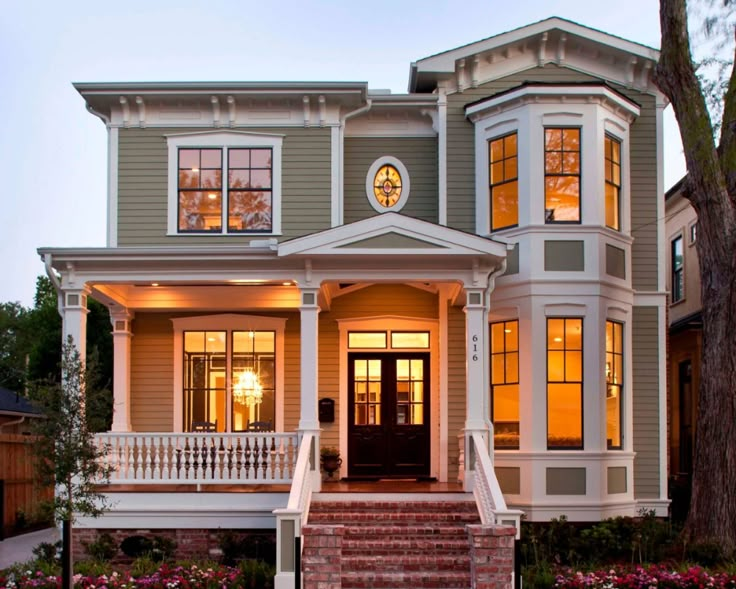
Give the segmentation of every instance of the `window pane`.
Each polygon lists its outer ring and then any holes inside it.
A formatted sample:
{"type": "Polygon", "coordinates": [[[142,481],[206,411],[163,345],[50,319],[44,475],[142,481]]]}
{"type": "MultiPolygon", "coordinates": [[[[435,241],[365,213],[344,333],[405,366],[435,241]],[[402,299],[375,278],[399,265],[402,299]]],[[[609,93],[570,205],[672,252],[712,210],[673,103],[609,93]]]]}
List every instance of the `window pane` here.
{"type": "Polygon", "coordinates": [[[179,170],[179,188],[199,188],[200,184],[199,171],[185,170],[179,170]]]}
{"type": "Polygon", "coordinates": [[[582,320],[573,318],[571,319],[566,319],[565,324],[566,334],[565,332],[566,349],[573,350],[582,350],[582,320]]]}
{"type": "Polygon", "coordinates": [[[565,370],[565,353],[561,351],[549,351],[547,356],[548,358],[548,373],[547,380],[550,382],[564,382],[565,370]]]}
{"type": "Polygon", "coordinates": [[[545,180],[545,186],[546,202],[545,206],[546,212],[546,221],[579,221],[580,217],[579,202],[579,194],[580,188],[578,176],[548,176],[545,180]]]}
{"type": "Polygon", "coordinates": [[[606,372],[605,376],[606,386],[606,396],[605,400],[606,412],[606,437],[608,449],[622,449],[622,407],[623,401],[622,397],[623,389],[623,324],[611,321],[606,321],[606,372]]]}
{"type": "Polygon", "coordinates": [[[575,152],[564,152],[563,157],[563,167],[562,171],[566,174],[578,174],[580,171],[580,158],[579,153],[575,152]]]}
{"type": "Polygon", "coordinates": [[[494,396],[493,411],[494,423],[505,422],[513,422],[518,423],[519,419],[518,388],[516,384],[494,387],[494,396]]]}
{"type": "Polygon", "coordinates": [[[226,358],[226,332],[210,332],[197,331],[184,333],[184,431],[192,431],[193,422],[208,422],[218,431],[226,431],[226,382],[225,378],[226,358]]]}
{"type": "Polygon", "coordinates": [[[506,344],[506,351],[518,351],[518,321],[510,321],[504,323],[504,329],[506,344]]]}
{"type": "Polygon", "coordinates": [[[557,174],[562,172],[562,158],[560,152],[548,152],[545,157],[545,172],[548,174],[557,174]]]}
{"type": "Polygon", "coordinates": [[[491,324],[491,353],[501,353],[505,351],[505,333],[504,322],[491,324]]]}
{"type": "Polygon", "coordinates": [[[424,349],[429,348],[429,332],[392,332],[391,337],[391,344],[392,348],[419,348],[424,349]]]}
{"type": "Polygon", "coordinates": [[[548,341],[547,346],[549,350],[560,350],[564,348],[565,323],[565,319],[548,319],[547,324],[548,341]]]}
{"type": "Polygon", "coordinates": [[[271,231],[271,191],[231,191],[229,195],[229,229],[235,231],[243,230],[260,231],[271,231]]]}
{"type": "Polygon", "coordinates": [[[272,161],[271,160],[271,153],[272,153],[270,149],[252,149],[251,152],[251,168],[271,168],[272,161]]]}
{"type": "Polygon", "coordinates": [[[514,133],[509,135],[504,138],[504,147],[505,157],[511,157],[517,155],[517,135],[518,134],[514,133]]]}
{"type": "Polygon", "coordinates": [[[491,370],[492,384],[501,384],[505,383],[506,379],[505,368],[505,363],[504,354],[494,354],[491,358],[492,365],[491,366],[491,370]]]}
{"type": "Polygon", "coordinates": [[[221,231],[221,191],[179,191],[179,231],[191,230],[200,231],[221,231]]]}
{"type": "Polygon", "coordinates": [[[605,204],[606,226],[616,230],[620,229],[619,220],[619,189],[612,184],[607,182],[605,185],[605,204]]]}
{"type": "Polygon", "coordinates": [[[495,162],[500,161],[503,157],[503,139],[499,139],[490,142],[490,156],[491,162],[495,162]]]}
{"type": "Polygon", "coordinates": [[[504,160],[504,178],[507,180],[513,179],[517,177],[517,157],[512,157],[504,160]]]}
{"type": "Polygon", "coordinates": [[[222,174],[220,169],[210,170],[212,169],[201,169],[199,175],[200,173],[201,188],[221,188],[222,183],[221,178],[222,178],[222,174]]]}
{"type": "Polygon", "coordinates": [[[250,171],[242,169],[232,169],[232,167],[229,171],[229,186],[231,189],[244,188],[251,188],[250,177],[250,171]]]}
{"type": "Polygon", "coordinates": [[[234,149],[230,148],[228,152],[229,156],[229,169],[238,168],[250,168],[250,156],[251,150],[247,149],[234,149]]]}
{"type": "Polygon", "coordinates": [[[201,152],[201,168],[214,168],[221,169],[222,165],[222,158],[220,149],[202,149],[201,152]]]}
{"type": "Polygon", "coordinates": [[[561,150],[562,146],[562,129],[545,129],[545,150],[550,151],[561,150]]]}
{"type": "Polygon", "coordinates": [[[565,151],[579,151],[580,147],[580,129],[562,129],[562,149],[565,151]]]}
{"type": "Polygon", "coordinates": [[[387,347],[387,337],[385,332],[349,332],[348,337],[348,348],[367,348],[374,349],[378,348],[382,349],[387,347]]]}
{"type": "Polygon", "coordinates": [[[251,170],[251,183],[252,187],[257,188],[271,189],[271,171],[267,169],[263,170],[251,170]]]}
{"type": "Polygon", "coordinates": [[[582,410],[581,385],[577,384],[549,384],[548,385],[548,448],[582,448],[582,410]]]}
{"type": "Polygon", "coordinates": [[[505,370],[507,382],[518,382],[518,353],[506,353],[506,359],[505,370]]]}
{"type": "Polygon", "coordinates": [[[582,381],[582,352],[575,352],[569,351],[565,353],[565,376],[564,380],[568,382],[578,382],[582,381]]]}
{"type": "Polygon", "coordinates": [[[500,161],[491,165],[491,183],[494,185],[504,181],[504,165],[503,161],[500,161]]]}
{"type": "Polygon", "coordinates": [[[518,182],[514,181],[492,187],[492,229],[496,229],[513,226],[518,224],[518,182]]]}
{"type": "Polygon", "coordinates": [[[200,165],[200,150],[196,149],[179,149],[179,169],[199,170],[200,165]]]}

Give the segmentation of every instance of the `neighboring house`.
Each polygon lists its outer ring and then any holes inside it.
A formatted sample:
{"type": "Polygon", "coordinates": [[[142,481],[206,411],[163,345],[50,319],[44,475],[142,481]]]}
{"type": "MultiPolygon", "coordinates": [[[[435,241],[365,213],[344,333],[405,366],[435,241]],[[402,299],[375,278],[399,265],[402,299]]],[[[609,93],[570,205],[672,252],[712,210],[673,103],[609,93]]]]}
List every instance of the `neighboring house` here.
{"type": "Polygon", "coordinates": [[[20,434],[30,432],[29,420],[40,416],[40,412],[31,404],[29,400],[22,396],[18,393],[2,387],[0,387],[0,433],[11,434],[20,434]]]}
{"type": "Polygon", "coordinates": [[[83,347],[88,295],[109,306],[115,343],[113,432],[99,437],[111,445],[114,508],[99,521],[81,520],[81,526],[113,528],[222,528],[275,527],[273,509],[295,508],[278,514],[278,534],[298,534],[300,515],[319,491],[318,446],[338,446],[342,456],[341,478],[423,479],[477,494],[484,520],[519,517],[507,508],[521,509],[531,521],[559,516],[586,522],[651,509],[667,514],[665,338],[666,316],[662,150],[663,96],[651,82],[659,51],[565,20],[553,18],[419,60],[410,66],[409,94],[396,95],[350,82],[76,83],[88,109],[108,127],[108,245],[103,248],[43,248],[38,250],[61,294],[64,331],[83,347]],[[210,482],[233,492],[213,493],[210,482]]]}
{"type": "Polygon", "coordinates": [[[688,480],[692,472],[692,464],[702,348],[701,284],[697,249],[697,215],[690,203],[681,193],[682,179],[665,194],[665,230],[667,238],[667,289],[670,294],[668,315],[669,325],[668,375],[669,391],[668,399],[669,419],[670,474],[688,480]]]}

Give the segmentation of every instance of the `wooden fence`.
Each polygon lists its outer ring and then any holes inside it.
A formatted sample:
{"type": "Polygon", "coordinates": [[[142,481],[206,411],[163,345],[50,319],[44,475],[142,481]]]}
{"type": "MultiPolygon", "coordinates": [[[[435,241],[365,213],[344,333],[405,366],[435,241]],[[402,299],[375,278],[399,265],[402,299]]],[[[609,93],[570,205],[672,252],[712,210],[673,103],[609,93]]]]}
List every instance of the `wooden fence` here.
{"type": "Polygon", "coordinates": [[[26,435],[8,434],[0,434],[0,505],[2,518],[0,522],[0,540],[19,531],[25,526],[32,525],[38,516],[41,502],[53,496],[53,488],[43,488],[35,482],[33,462],[31,451],[32,437],[26,435]],[[21,521],[24,516],[26,521],[21,521]]]}

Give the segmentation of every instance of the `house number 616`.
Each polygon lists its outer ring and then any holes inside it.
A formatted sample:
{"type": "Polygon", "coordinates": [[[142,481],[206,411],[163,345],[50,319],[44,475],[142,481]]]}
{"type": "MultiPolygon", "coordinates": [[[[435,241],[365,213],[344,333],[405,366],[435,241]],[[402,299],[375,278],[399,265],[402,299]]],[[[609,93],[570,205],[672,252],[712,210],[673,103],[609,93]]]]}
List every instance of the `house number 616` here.
{"type": "MultiPolygon", "coordinates": [[[[478,336],[473,334],[472,338],[473,346],[473,352],[477,352],[478,351],[477,344],[478,340],[478,336]]],[[[474,361],[478,361],[478,357],[477,353],[474,353],[472,357],[473,362],[474,361]]]]}

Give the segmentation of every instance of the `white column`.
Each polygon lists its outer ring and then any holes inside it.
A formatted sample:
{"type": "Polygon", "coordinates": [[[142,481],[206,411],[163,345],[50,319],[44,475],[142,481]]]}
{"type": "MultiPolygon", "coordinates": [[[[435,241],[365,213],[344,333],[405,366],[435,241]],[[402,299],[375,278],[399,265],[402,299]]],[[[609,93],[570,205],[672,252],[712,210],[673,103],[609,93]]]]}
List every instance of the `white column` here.
{"type": "Polygon", "coordinates": [[[487,428],[485,395],[489,394],[486,389],[484,364],[489,361],[486,346],[486,334],[488,330],[485,290],[484,288],[466,288],[467,303],[464,309],[466,316],[466,384],[467,388],[466,401],[466,430],[472,430],[485,432],[487,428]]]}
{"type": "Polygon", "coordinates": [[[65,288],[62,290],[61,307],[60,311],[62,318],[62,343],[65,345],[71,336],[73,344],[79,353],[82,366],[86,364],[86,346],[87,308],[87,297],[90,291],[85,287],[80,288],[65,288]]]}
{"type": "Polygon", "coordinates": [[[130,323],[134,315],[126,309],[112,312],[110,316],[113,329],[113,344],[114,348],[113,367],[113,418],[111,432],[127,432],[132,431],[130,415],[131,411],[130,401],[130,364],[131,342],[132,335],[130,323]]]}
{"type": "Polygon", "coordinates": [[[300,383],[301,394],[300,399],[300,413],[299,430],[306,431],[319,431],[320,426],[318,418],[318,317],[319,313],[318,298],[319,288],[301,288],[300,325],[301,334],[300,383]]]}

